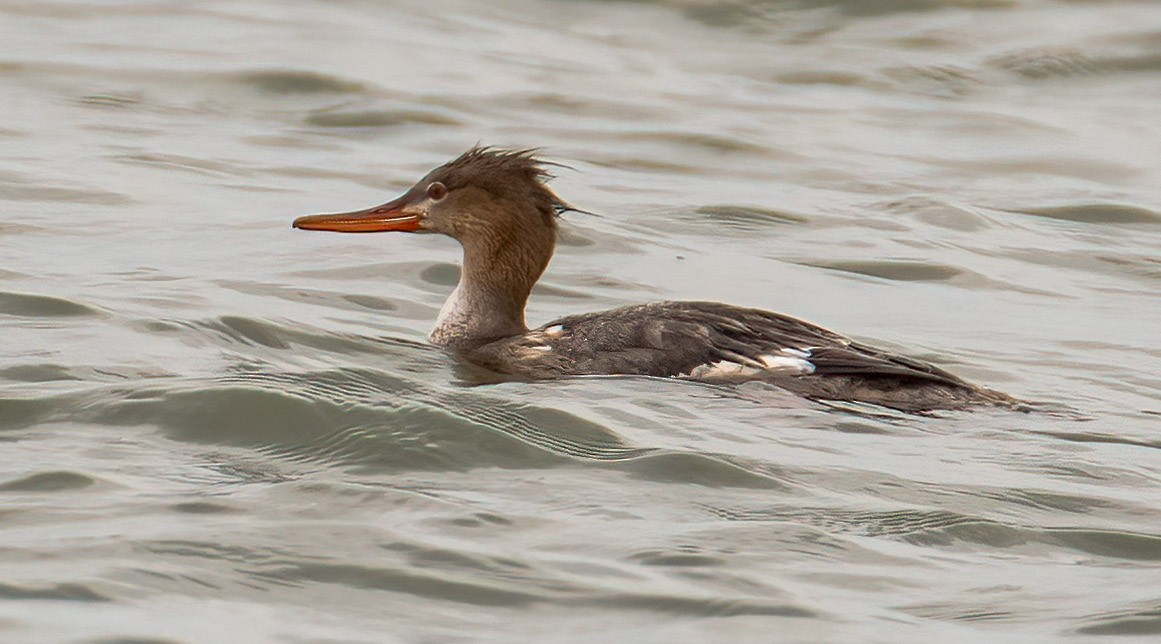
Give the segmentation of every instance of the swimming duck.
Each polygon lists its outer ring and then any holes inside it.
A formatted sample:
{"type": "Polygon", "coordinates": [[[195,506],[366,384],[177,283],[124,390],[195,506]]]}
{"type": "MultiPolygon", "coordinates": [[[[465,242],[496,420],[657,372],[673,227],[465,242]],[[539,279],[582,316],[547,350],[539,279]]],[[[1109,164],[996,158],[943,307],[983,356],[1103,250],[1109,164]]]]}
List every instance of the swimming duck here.
{"type": "Polygon", "coordinates": [[[459,241],[463,251],[461,278],[440,311],[429,340],[473,364],[521,378],[544,379],[584,375],[640,375],[678,378],[722,384],[761,380],[811,400],[860,402],[914,413],[978,405],[1014,405],[1018,401],[1002,393],[974,385],[932,364],[865,345],[810,323],[778,313],[705,301],[661,301],[563,317],[531,330],[525,322],[525,308],[534,284],[542,276],[555,250],[558,215],[573,209],[548,187],[548,164],[530,150],[508,150],[477,146],[427,174],[401,196],[385,204],[356,212],[302,216],[292,223],[298,229],[357,233],[376,232],[439,233],[459,241]]]}

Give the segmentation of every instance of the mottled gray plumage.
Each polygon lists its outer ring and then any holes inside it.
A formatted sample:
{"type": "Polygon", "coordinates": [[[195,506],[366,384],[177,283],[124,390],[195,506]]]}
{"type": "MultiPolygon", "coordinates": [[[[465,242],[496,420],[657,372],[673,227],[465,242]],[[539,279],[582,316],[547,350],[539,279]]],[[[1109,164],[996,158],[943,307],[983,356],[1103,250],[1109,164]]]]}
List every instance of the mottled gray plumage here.
{"type": "Polygon", "coordinates": [[[688,378],[699,366],[723,362],[750,365],[753,369],[691,378],[709,382],[730,383],[759,379],[813,399],[848,400],[877,404],[906,411],[960,408],[981,403],[1004,404],[1017,402],[1003,394],[979,388],[934,365],[859,344],[815,325],[776,313],[709,302],[658,302],[560,318],[524,335],[493,341],[464,353],[469,361],[501,372],[531,379],[592,374],[624,374],[688,378]],[[786,349],[809,354],[806,359],[815,369],[809,374],[791,370],[761,369],[762,358],[786,349]]]}

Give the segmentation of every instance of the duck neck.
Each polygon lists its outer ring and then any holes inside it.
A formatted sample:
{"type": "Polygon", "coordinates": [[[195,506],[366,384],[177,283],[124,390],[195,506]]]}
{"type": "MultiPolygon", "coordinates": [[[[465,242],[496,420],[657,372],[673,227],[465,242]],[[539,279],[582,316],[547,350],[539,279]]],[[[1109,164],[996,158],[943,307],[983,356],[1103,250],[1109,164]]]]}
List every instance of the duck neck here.
{"type": "Polygon", "coordinates": [[[499,339],[526,333],[525,308],[532,288],[547,266],[554,249],[554,231],[549,230],[547,235],[527,231],[494,239],[463,241],[463,263],[459,283],[444,304],[430,337],[434,345],[457,350],[468,350],[499,339]]]}

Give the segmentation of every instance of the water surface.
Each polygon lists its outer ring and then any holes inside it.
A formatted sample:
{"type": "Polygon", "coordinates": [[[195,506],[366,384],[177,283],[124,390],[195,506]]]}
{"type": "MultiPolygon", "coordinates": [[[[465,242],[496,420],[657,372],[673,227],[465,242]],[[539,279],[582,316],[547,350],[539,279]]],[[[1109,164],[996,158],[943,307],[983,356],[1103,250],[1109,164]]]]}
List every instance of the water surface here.
{"type": "Polygon", "coordinates": [[[1161,304],[1161,14],[1151,2],[1046,1],[504,2],[37,2],[0,6],[0,209],[0,565],[0,639],[15,641],[603,641],[1040,639],[1161,633],[1161,304]],[[415,236],[303,234],[288,227],[294,216],[380,204],[475,142],[542,149],[567,166],[553,184],[561,196],[595,215],[567,214],[560,249],[529,310],[530,321],[652,299],[711,299],[778,310],[937,363],[968,378],[1060,410],[1049,415],[990,411],[921,417],[808,403],[755,384],[732,389],[652,379],[602,378],[473,386],[476,374],[425,344],[426,333],[456,278],[458,248],[449,240],[415,236]]]}

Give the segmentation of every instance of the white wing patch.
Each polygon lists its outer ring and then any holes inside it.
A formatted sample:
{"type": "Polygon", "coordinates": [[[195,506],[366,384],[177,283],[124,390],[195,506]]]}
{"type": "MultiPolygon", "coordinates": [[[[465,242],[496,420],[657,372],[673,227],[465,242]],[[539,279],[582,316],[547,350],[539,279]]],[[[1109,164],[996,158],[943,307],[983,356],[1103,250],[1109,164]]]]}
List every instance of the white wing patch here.
{"type": "Polygon", "coordinates": [[[811,357],[812,353],[812,348],[807,348],[801,349],[789,347],[785,347],[780,350],[779,353],[786,355],[804,359],[811,357]]]}
{"type": "Polygon", "coordinates": [[[553,326],[547,327],[542,331],[546,336],[550,337],[554,337],[559,336],[563,334],[563,325],[554,325],[553,326]]]}
{"type": "Polygon", "coordinates": [[[563,334],[563,329],[562,325],[555,325],[527,333],[518,349],[521,354],[530,359],[538,355],[542,356],[547,353],[552,352],[551,339],[559,337],[563,334]]]}
{"type": "Polygon", "coordinates": [[[816,370],[814,364],[803,358],[788,356],[776,356],[764,355],[760,357],[761,362],[766,366],[767,370],[786,371],[791,371],[803,374],[813,373],[816,370]]]}
{"type": "Polygon", "coordinates": [[[758,376],[766,372],[806,375],[816,371],[815,365],[808,360],[812,352],[808,349],[783,348],[776,354],[764,354],[757,357],[756,364],[747,364],[726,360],[700,365],[682,376],[686,378],[707,380],[748,378],[758,376]]]}
{"type": "Polygon", "coordinates": [[[552,352],[552,347],[546,344],[538,343],[526,343],[518,346],[514,348],[514,352],[519,359],[535,360],[552,352]]]}
{"type": "Polygon", "coordinates": [[[763,370],[730,361],[723,360],[713,363],[699,365],[681,377],[693,379],[710,380],[730,378],[747,377],[756,375],[763,370]]]}

